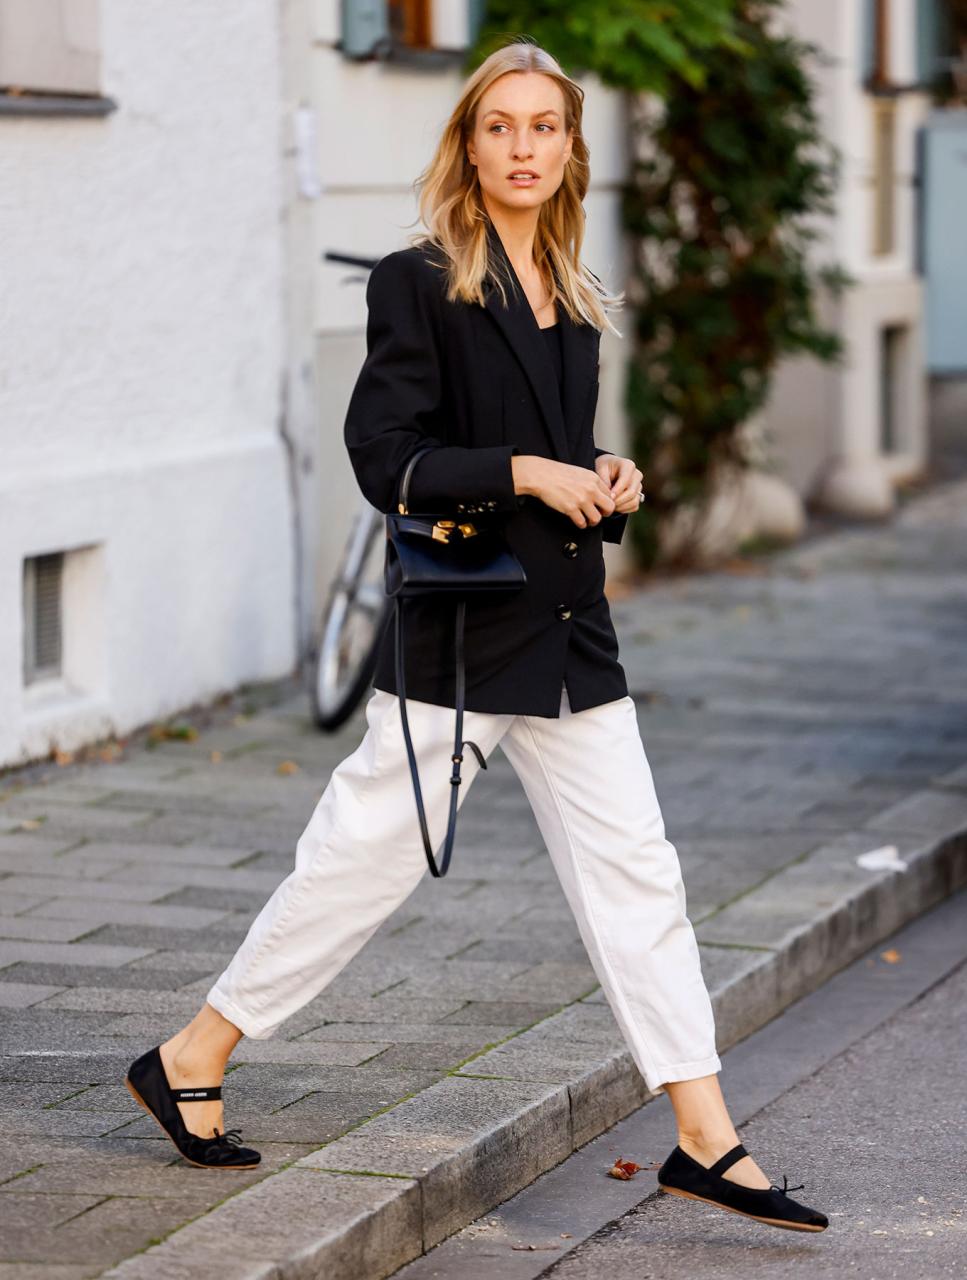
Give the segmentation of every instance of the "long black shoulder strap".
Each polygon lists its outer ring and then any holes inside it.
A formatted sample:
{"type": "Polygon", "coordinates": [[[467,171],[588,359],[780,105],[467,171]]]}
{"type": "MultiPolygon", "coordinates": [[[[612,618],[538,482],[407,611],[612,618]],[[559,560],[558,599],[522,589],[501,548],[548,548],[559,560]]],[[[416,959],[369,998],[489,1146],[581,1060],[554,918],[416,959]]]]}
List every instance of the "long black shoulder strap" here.
{"type": "Polygon", "coordinates": [[[462,748],[467,745],[472,748],[482,769],[487,769],[487,763],[477,744],[469,740],[462,741],[465,691],[464,633],[466,602],[464,598],[457,598],[455,618],[455,739],[452,757],[451,788],[448,823],[442,860],[439,868],[435,861],[425,811],[417,765],[408,722],[405,691],[403,606],[405,597],[397,594],[395,605],[395,670],[402,725],[424,847],[431,874],[438,878],[446,874],[451,858],[455,834],[458,800],[458,789],[461,783],[462,748]]]}

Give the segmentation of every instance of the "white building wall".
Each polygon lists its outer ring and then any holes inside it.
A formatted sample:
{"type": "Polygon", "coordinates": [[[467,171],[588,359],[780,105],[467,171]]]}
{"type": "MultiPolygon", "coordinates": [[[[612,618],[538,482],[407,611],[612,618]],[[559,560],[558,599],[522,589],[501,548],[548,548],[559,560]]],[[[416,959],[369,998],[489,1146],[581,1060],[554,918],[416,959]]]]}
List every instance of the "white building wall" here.
{"type": "Polygon", "coordinates": [[[283,335],[280,236],[278,37],[274,4],[245,0],[227,6],[102,0],[102,92],[117,100],[118,110],[102,118],[0,118],[0,330],[0,765],[20,761],[139,725],[249,680],[283,675],[294,662],[291,516],[286,461],[278,433],[283,335]],[[66,562],[64,680],[23,688],[21,575],[24,556],[82,548],[66,562]]]}

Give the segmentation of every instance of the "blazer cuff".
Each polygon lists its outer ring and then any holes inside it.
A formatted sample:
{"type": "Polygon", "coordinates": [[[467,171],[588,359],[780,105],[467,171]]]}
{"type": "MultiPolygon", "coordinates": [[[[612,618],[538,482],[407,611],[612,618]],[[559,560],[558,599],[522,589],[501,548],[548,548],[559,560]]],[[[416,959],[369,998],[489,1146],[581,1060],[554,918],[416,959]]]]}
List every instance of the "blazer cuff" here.
{"type": "Polygon", "coordinates": [[[410,483],[410,506],[412,510],[455,509],[458,514],[499,511],[512,512],[520,508],[523,496],[515,493],[511,457],[521,452],[517,446],[509,445],[470,447],[441,445],[420,458],[412,473],[410,483]]]}
{"type": "MultiPolygon", "coordinates": [[[[601,524],[603,541],[617,544],[621,542],[629,513],[613,513],[602,518],[601,524]]],[[[614,451],[595,446],[595,460],[602,455],[614,453],[614,451]]]]}
{"type": "Polygon", "coordinates": [[[604,542],[620,543],[625,529],[629,513],[621,512],[603,517],[600,523],[602,530],[602,538],[604,542]]]}

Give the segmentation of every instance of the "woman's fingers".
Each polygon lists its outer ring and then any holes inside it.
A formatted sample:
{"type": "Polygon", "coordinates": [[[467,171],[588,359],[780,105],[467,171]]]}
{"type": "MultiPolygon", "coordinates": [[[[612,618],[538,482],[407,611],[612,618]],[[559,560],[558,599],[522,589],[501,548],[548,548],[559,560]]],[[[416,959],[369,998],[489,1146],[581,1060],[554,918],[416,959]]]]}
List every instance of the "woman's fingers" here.
{"type": "Polygon", "coordinates": [[[612,490],[612,495],[615,501],[616,510],[627,512],[636,510],[639,504],[639,492],[643,487],[643,474],[634,464],[632,460],[623,460],[622,464],[612,490]]]}
{"type": "Polygon", "coordinates": [[[613,482],[611,492],[616,501],[624,499],[638,492],[643,480],[643,473],[635,466],[633,460],[623,460],[617,476],[613,482]]]}
{"type": "Polygon", "coordinates": [[[616,510],[606,486],[601,490],[596,490],[590,498],[579,499],[579,513],[584,522],[581,527],[598,524],[604,516],[611,514],[616,510]]]}

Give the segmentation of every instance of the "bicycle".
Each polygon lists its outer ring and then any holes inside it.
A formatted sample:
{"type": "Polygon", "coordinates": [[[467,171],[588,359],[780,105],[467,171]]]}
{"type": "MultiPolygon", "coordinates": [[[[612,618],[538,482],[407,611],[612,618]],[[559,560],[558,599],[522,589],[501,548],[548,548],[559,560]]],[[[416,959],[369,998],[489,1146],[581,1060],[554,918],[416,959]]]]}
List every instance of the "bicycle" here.
{"type": "MultiPolygon", "coordinates": [[[[322,612],[318,644],[312,661],[310,689],[313,717],[320,730],[333,731],[346,721],[364,697],[374,672],[380,640],[392,614],[391,602],[385,592],[383,574],[385,551],[385,520],[383,514],[362,497],[322,612]]],[[[326,251],[323,259],[371,270],[378,260],[326,251]]]]}

